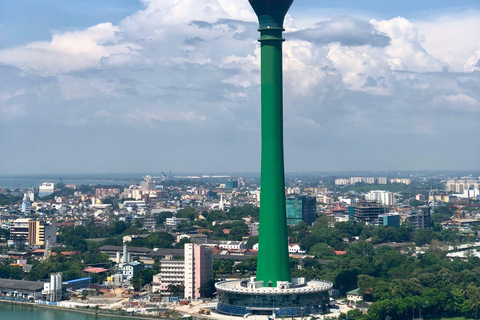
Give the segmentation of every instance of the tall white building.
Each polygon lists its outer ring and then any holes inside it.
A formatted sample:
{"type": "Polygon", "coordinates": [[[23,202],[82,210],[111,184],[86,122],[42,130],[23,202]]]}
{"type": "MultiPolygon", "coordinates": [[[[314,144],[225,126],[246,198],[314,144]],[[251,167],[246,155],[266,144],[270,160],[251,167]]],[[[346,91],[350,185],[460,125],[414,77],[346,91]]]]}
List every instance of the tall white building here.
{"type": "Polygon", "coordinates": [[[185,288],[184,297],[187,298],[197,299],[201,297],[200,291],[200,287],[213,279],[213,272],[212,251],[207,247],[195,244],[187,243],[185,246],[185,288]]]}
{"type": "Polygon", "coordinates": [[[55,189],[54,183],[43,182],[39,187],[39,197],[42,197],[47,196],[53,193],[55,189]]]}
{"type": "Polygon", "coordinates": [[[393,193],[392,192],[377,190],[373,190],[371,191],[365,195],[365,200],[374,200],[378,202],[382,205],[388,206],[392,206],[395,205],[395,198],[393,193]]]}
{"type": "Polygon", "coordinates": [[[385,177],[378,177],[377,180],[377,184],[387,184],[387,178],[385,177]]]}
{"type": "Polygon", "coordinates": [[[141,183],[141,189],[144,191],[151,190],[155,190],[156,184],[156,183],[148,174],[141,183]]]}
{"type": "Polygon", "coordinates": [[[174,260],[172,256],[165,256],[165,258],[160,261],[160,268],[161,272],[158,274],[153,276],[152,287],[152,292],[156,293],[160,292],[168,293],[169,285],[179,285],[184,284],[185,278],[185,264],[184,260],[174,260]]]}

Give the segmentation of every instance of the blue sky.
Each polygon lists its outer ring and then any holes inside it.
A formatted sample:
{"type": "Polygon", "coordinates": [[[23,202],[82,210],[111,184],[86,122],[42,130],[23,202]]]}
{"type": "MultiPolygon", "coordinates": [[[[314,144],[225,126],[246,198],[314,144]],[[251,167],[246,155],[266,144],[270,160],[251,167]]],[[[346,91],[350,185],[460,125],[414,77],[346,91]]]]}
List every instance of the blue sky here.
{"type": "MultiPolygon", "coordinates": [[[[260,158],[259,67],[256,20],[247,1],[207,0],[106,0],[102,1],[8,0],[0,3],[0,149],[9,151],[0,153],[0,174],[15,173],[153,172],[165,171],[206,172],[259,171],[260,158]]],[[[480,115],[480,1],[337,1],[295,0],[286,23],[284,54],[284,94],[285,158],[287,171],[467,169],[479,169],[480,148],[478,122],[480,115]],[[456,146],[468,138],[470,142],[460,158],[457,153],[444,152],[446,147],[456,146]]]]}

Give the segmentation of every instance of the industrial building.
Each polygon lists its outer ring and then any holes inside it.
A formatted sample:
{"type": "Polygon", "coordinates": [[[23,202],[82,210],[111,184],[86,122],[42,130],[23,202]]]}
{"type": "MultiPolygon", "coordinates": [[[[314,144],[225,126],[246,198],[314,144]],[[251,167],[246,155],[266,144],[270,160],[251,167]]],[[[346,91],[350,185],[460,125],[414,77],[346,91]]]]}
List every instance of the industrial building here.
{"type": "Polygon", "coordinates": [[[44,288],[44,283],[42,282],[31,281],[8,279],[0,279],[0,296],[8,296],[17,298],[28,299],[32,297],[35,299],[40,299],[42,295],[42,291],[44,288]]]}

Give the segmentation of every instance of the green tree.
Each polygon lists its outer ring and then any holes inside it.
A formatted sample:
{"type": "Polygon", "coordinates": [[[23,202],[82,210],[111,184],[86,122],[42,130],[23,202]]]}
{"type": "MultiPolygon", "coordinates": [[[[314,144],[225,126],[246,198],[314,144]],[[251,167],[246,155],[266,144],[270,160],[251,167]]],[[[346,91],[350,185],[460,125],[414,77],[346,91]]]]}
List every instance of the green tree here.
{"type": "Polygon", "coordinates": [[[335,255],[334,251],[326,244],[324,243],[318,243],[311,247],[309,251],[309,254],[313,255],[317,258],[322,259],[328,259],[334,257],[335,255]]]}

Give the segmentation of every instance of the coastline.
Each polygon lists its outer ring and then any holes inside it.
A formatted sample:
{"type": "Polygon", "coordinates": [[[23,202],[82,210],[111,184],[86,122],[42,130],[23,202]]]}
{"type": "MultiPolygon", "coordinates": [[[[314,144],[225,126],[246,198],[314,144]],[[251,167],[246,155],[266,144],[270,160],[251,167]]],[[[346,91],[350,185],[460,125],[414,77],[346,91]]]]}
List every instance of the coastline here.
{"type": "Polygon", "coordinates": [[[175,319],[173,318],[163,317],[157,316],[159,315],[154,316],[136,315],[118,315],[106,312],[100,309],[97,311],[93,311],[85,309],[75,308],[70,308],[54,306],[35,303],[19,301],[6,300],[0,299],[0,303],[19,305],[23,306],[36,307],[50,309],[67,312],[73,312],[87,314],[95,316],[102,316],[109,317],[115,319],[140,319],[144,320],[159,319],[175,319]]]}

